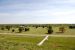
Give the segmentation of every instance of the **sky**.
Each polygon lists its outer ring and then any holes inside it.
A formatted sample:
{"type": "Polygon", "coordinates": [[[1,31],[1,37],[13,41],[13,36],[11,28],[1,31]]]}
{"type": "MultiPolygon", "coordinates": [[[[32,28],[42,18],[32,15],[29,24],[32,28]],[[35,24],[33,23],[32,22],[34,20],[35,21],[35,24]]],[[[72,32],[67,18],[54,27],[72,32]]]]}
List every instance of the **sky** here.
{"type": "Polygon", "coordinates": [[[75,24],[75,0],[0,0],[0,24],[62,24],[60,23],[67,24],[75,24]]]}

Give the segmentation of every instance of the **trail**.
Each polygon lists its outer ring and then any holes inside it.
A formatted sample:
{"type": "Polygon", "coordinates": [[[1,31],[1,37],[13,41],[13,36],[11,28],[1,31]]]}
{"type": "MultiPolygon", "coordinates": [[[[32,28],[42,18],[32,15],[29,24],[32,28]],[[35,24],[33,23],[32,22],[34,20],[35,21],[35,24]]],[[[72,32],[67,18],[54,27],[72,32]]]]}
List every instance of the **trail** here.
{"type": "Polygon", "coordinates": [[[18,37],[18,35],[22,36],[26,35],[24,36],[47,36],[47,35],[51,37],[75,37],[75,35],[64,35],[60,34],[62,35],[58,35],[48,34],[26,34],[14,33],[0,33],[0,34],[7,35],[17,35],[18,37]]]}
{"type": "Polygon", "coordinates": [[[44,36],[46,37],[37,44],[39,46],[41,46],[47,39],[48,41],[48,37],[75,37],[75,35],[61,35],[63,34],[59,35],[47,34],[26,34],[14,33],[0,33],[0,35],[10,35],[23,36],[36,36],[34,37],[40,36],[44,36]]]}

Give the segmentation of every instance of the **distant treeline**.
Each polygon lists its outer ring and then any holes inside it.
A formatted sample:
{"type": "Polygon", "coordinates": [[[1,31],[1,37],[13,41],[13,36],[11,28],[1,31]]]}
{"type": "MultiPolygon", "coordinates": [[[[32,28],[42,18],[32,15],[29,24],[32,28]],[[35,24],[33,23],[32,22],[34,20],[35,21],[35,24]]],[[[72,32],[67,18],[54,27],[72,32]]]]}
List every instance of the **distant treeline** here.
{"type": "Polygon", "coordinates": [[[0,24],[0,26],[63,26],[61,25],[66,26],[75,26],[75,24],[0,24]]]}

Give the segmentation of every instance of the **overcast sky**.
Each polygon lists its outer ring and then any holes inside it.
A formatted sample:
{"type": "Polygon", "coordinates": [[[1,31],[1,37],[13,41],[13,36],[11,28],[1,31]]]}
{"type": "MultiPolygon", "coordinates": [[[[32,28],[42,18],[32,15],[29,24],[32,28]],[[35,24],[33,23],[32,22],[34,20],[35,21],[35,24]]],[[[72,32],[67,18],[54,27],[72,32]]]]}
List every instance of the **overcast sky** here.
{"type": "Polygon", "coordinates": [[[39,24],[37,23],[42,24],[59,23],[75,23],[75,0],[0,0],[0,24],[29,24],[27,23],[32,24],[39,24]]]}

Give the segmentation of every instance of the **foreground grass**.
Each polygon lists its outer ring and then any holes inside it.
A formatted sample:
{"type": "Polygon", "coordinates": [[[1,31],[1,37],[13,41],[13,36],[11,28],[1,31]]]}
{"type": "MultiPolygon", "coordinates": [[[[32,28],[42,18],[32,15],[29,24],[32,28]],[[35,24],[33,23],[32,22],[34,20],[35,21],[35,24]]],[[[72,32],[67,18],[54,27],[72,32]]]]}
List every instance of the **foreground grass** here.
{"type": "Polygon", "coordinates": [[[46,41],[45,42],[43,45],[45,45],[42,47],[46,46],[44,47],[47,48],[49,50],[75,50],[75,38],[73,37],[48,37],[50,38],[46,41]]]}
{"type": "Polygon", "coordinates": [[[71,37],[67,38],[68,37],[59,37],[61,38],[57,37],[49,37],[49,39],[44,42],[41,46],[37,46],[37,44],[45,37],[39,37],[25,36],[21,36],[13,35],[15,36],[11,35],[0,35],[0,50],[75,50],[75,38],[71,37]]]}
{"type": "Polygon", "coordinates": [[[0,35],[0,50],[34,50],[38,49],[36,45],[37,43],[43,39],[43,37],[37,37],[27,36],[29,37],[25,36],[18,36],[6,35],[0,35]]]}

